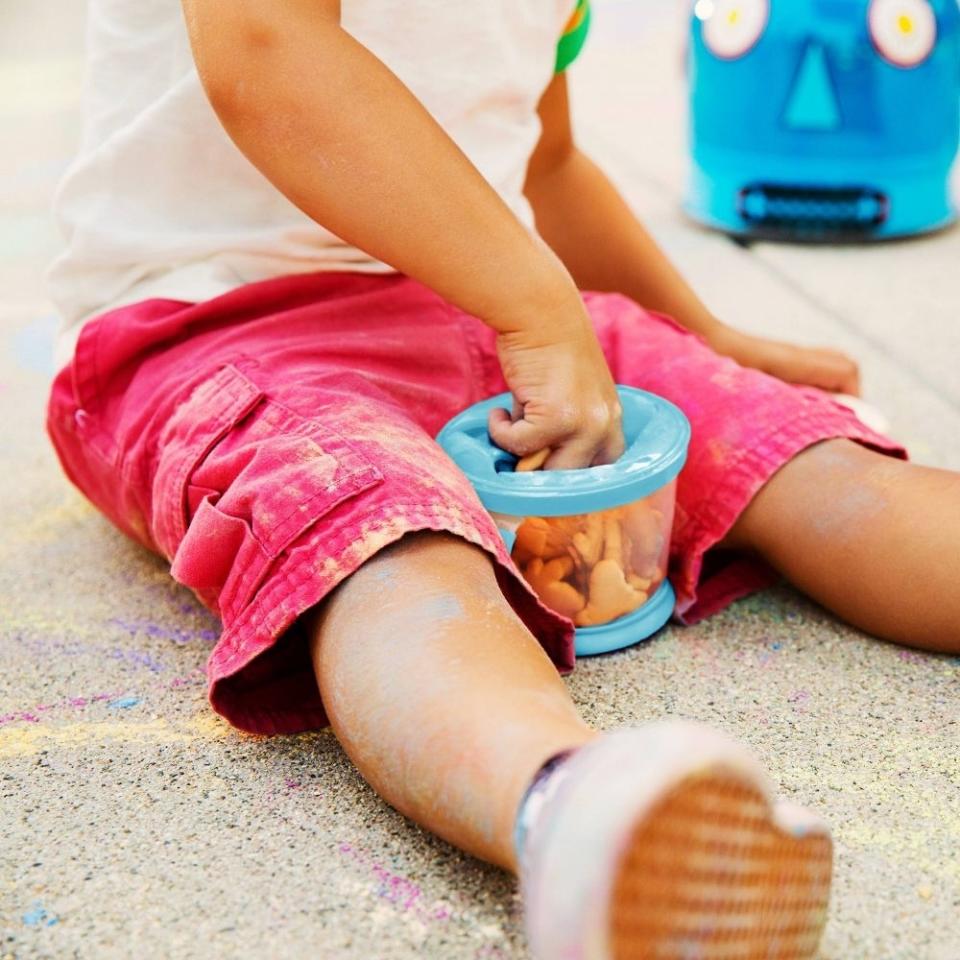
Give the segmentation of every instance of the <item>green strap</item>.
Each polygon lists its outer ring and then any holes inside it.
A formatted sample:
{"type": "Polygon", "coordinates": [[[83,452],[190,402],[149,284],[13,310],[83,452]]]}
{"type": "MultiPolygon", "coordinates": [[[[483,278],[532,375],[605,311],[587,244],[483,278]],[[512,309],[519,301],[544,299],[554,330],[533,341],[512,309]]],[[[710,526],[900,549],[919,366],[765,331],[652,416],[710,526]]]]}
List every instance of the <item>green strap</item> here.
{"type": "Polygon", "coordinates": [[[577,0],[576,6],[566,26],[558,44],[555,72],[560,73],[566,70],[576,59],[582,50],[588,34],[591,20],[591,11],[590,0],[577,0]]]}

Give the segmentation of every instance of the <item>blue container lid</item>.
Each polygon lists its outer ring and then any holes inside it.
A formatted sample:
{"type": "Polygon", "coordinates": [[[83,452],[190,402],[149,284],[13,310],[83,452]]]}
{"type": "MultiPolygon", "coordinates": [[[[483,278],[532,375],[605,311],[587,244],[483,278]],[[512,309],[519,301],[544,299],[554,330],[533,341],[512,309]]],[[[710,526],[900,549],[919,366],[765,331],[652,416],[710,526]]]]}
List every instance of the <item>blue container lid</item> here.
{"type": "Polygon", "coordinates": [[[508,392],[474,405],[452,419],[440,432],[436,440],[472,483],[487,511],[520,516],[560,516],[582,514],[629,504],[650,495],[674,479],[685,464],[691,429],[685,416],[673,403],[636,388],[617,386],[623,410],[623,428],[627,450],[616,463],[584,469],[513,472],[518,458],[494,445],[487,430],[488,413],[495,407],[512,408],[512,397],[508,392]]]}

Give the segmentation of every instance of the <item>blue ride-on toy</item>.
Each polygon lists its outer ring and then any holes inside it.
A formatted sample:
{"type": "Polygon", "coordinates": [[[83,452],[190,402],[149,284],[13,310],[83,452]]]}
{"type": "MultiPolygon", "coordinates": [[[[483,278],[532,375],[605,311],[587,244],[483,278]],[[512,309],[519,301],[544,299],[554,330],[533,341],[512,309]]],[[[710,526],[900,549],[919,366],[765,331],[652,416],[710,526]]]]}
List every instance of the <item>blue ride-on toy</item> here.
{"type": "Polygon", "coordinates": [[[960,133],[960,11],[957,0],[698,0],[693,5],[689,56],[691,165],[685,200],[686,212],[703,223],[737,235],[805,240],[864,240],[908,235],[940,228],[955,218],[948,181],[960,133]]]}

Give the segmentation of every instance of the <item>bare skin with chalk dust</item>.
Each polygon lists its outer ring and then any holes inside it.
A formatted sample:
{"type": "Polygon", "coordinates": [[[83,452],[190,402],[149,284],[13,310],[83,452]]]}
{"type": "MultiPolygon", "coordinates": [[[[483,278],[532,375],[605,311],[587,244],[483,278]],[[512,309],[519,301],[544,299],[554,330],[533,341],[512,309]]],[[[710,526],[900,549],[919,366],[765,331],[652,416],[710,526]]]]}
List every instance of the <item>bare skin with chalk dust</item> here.
{"type": "Polygon", "coordinates": [[[469,852],[510,869],[517,869],[512,837],[517,807],[531,777],[547,758],[597,736],[578,716],[566,687],[546,655],[507,603],[496,581],[490,559],[479,549],[447,535],[411,535],[370,560],[324,603],[311,627],[311,650],[320,688],[335,733],[367,781],[398,810],[469,852]]]}
{"type": "Polygon", "coordinates": [[[960,549],[960,475],[884,457],[848,440],[831,440],[808,448],[790,461],[760,491],[724,541],[724,546],[756,551],[793,584],[846,621],[875,636],[927,650],[960,653],[960,549]]]}

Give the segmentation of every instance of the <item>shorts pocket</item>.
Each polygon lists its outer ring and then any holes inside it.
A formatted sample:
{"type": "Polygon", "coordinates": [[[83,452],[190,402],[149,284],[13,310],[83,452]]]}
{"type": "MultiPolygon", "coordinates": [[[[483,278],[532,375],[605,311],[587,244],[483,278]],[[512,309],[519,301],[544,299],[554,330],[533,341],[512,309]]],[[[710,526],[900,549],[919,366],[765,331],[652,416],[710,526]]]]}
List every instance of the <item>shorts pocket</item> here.
{"type": "Polygon", "coordinates": [[[185,402],[179,406],[161,434],[160,459],[154,481],[158,543],[171,559],[174,578],[191,588],[229,623],[250,599],[272,563],[309,528],[344,501],[383,482],[382,474],[362,451],[325,422],[303,416],[271,398],[232,363],[197,384],[185,402]]]}

